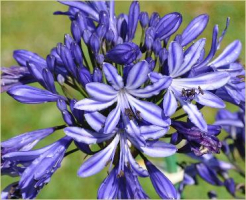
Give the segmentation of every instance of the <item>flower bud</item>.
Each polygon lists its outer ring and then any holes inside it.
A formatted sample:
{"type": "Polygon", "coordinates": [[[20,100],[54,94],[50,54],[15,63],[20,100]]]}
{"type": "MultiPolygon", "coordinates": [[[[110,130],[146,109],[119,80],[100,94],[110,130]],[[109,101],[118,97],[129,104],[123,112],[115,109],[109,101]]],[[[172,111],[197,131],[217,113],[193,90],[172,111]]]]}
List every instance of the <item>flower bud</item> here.
{"type": "Polygon", "coordinates": [[[142,28],[146,28],[149,22],[149,17],[147,12],[141,12],[139,16],[139,20],[142,27],[142,28]]]}

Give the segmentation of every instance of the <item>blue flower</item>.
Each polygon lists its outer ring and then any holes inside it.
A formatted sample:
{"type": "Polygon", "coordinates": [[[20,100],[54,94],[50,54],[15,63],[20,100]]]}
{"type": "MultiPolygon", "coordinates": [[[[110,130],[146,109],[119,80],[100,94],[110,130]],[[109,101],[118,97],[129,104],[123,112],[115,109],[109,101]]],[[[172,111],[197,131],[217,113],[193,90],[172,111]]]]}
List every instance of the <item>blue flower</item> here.
{"type": "Polygon", "coordinates": [[[117,72],[115,67],[108,63],[104,63],[103,67],[103,71],[105,75],[107,80],[111,85],[111,86],[101,83],[90,83],[86,85],[86,90],[91,98],[86,98],[81,100],[75,104],[75,108],[78,109],[88,111],[97,111],[105,109],[117,102],[116,108],[112,110],[109,114],[105,123],[105,127],[104,129],[105,133],[109,133],[113,131],[120,119],[121,114],[131,119],[131,118],[135,116],[144,120],[152,124],[164,127],[170,125],[170,119],[164,116],[161,108],[152,103],[144,101],[139,100],[133,96],[137,97],[148,98],[154,95],[159,94],[160,90],[167,87],[170,83],[170,78],[164,78],[152,85],[142,88],[138,89],[148,78],[149,69],[147,61],[141,61],[134,65],[128,74],[125,86],[122,78],[117,72]]]}
{"type": "Polygon", "coordinates": [[[35,198],[41,189],[49,182],[51,177],[55,171],[59,168],[63,158],[66,150],[72,141],[70,137],[65,137],[48,146],[41,149],[29,151],[16,152],[12,152],[8,153],[3,156],[3,160],[12,162],[16,165],[21,164],[26,167],[24,171],[21,176],[18,186],[24,199],[30,199],[35,198]]]}

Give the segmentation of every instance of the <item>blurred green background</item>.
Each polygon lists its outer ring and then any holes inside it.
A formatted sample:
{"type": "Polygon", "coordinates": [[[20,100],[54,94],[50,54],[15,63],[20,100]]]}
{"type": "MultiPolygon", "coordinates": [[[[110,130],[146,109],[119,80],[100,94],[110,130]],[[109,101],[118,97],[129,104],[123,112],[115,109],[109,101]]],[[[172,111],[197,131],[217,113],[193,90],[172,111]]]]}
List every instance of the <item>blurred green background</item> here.
{"type": "MultiPolygon", "coordinates": [[[[68,18],[64,16],[55,16],[51,14],[55,11],[60,10],[66,11],[67,7],[53,1],[39,2],[10,2],[1,2],[1,15],[2,19],[1,24],[1,66],[8,66],[17,65],[12,56],[13,49],[24,49],[35,52],[44,57],[48,54],[51,48],[55,47],[58,42],[62,42],[65,33],[70,33],[70,22],[68,18]]],[[[231,22],[227,33],[221,45],[222,49],[236,39],[240,39],[244,46],[241,55],[242,63],[245,63],[245,53],[244,49],[245,45],[245,2],[178,2],[158,1],[156,2],[140,1],[141,11],[146,11],[151,14],[154,11],[159,12],[161,16],[170,12],[180,12],[183,16],[183,23],[177,33],[181,33],[190,20],[199,14],[206,13],[210,15],[210,20],[208,25],[201,37],[207,37],[207,51],[210,47],[212,31],[214,25],[218,23],[221,33],[225,26],[227,16],[231,17],[231,22]]],[[[1,130],[2,141],[19,134],[37,129],[63,124],[62,118],[54,103],[38,105],[26,105],[16,102],[5,93],[1,94],[1,130]]],[[[92,177],[84,179],[77,177],[77,171],[84,159],[84,155],[79,152],[77,152],[67,157],[62,163],[62,166],[53,176],[49,184],[41,192],[38,196],[39,199],[85,199],[96,198],[97,189],[102,181],[106,176],[106,170],[92,177]]],[[[232,198],[223,187],[217,187],[215,188],[199,179],[200,186],[188,186],[183,196],[188,199],[203,199],[207,198],[207,190],[216,190],[220,199],[232,198]]],[[[149,179],[140,179],[142,185],[151,198],[159,198],[155,193],[153,188],[150,183],[149,179]]],[[[116,1],[116,13],[124,12],[128,13],[130,2],[116,1]]],[[[39,144],[38,147],[51,143],[64,135],[62,131],[53,134],[39,144]]],[[[216,109],[205,109],[203,112],[208,123],[213,123],[216,109]]],[[[1,178],[3,188],[15,180],[5,176],[1,178]]],[[[236,182],[244,182],[244,180],[232,172],[231,176],[235,177],[236,182]]],[[[178,155],[178,160],[190,160],[184,156],[178,155]]],[[[138,31],[135,42],[138,43],[140,36],[138,31]]],[[[238,158],[239,165],[244,168],[243,162],[238,158]]],[[[229,105],[229,109],[235,111],[235,107],[229,105]]],[[[222,155],[218,155],[221,159],[225,159],[222,155]]],[[[161,158],[157,162],[163,162],[161,158]]]]}

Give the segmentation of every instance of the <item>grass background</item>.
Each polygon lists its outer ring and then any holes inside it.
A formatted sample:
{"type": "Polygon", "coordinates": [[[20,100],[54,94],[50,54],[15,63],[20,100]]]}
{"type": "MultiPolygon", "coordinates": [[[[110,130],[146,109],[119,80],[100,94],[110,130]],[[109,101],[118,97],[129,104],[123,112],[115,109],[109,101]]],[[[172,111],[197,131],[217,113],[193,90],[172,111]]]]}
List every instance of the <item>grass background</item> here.
{"type": "MultiPolygon", "coordinates": [[[[1,66],[11,66],[17,64],[12,57],[13,50],[18,49],[24,49],[35,52],[44,57],[49,53],[50,49],[54,47],[58,42],[62,42],[65,33],[70,33],[70,22],[68,18],[64,16],[55,16],[51,14],[55,11],[60,10],[66,11],[67,7],[53,1],[39,2],[30,1],[18,2],[1,2],[1,66]]],[[[172,12],[180,12],[183,16],[183,23],[177,33],[181,33],[190,20],[199,14],[206,13],[210,15],[210,20],[208,25],[201,37],[206,37],[207,41],[206,50],[210,49],[212,30],[214,25],[218,23],[221,33],[225,26],[227,16],[231,17],[231,22],[227,33],[221,45],[222,49],[236,39],[242,40],[243,48],[241,55],[242,63],[245,63],[245,7],[244,2],[187,2],[150,1],[152,2],[140,1],[141,10],[150,13],[154,11],[159,12],[160,16],[172,12]]],[[[19,134],[37,129],[63,124],[62,118],[54,103],[38,105],[26,105],[16,102],[5,93],[1,94],[1,102],[2,116],[1,123],[2,141],[19,134]]],[[[54,199],[67,199],[96,198],[97,189],[102,181],[106,176],[106,170],[92,177],[84,179],[77,177],[77,171],[83,161],[84,155],[79,152],[77,152],[64,159],[62,166],[53,176],[49,184],[41,192],[37,198],[41,199],[45,198],[54,199]]],[[[199,179],[200,186],[188,186],[184,194],[184,198],[195,199],[207,198],[207,191],[212,190],[216,190],[220,199],[231,198],[231,196],[226,192],[224,187],[214,187],[199,179]]],[[[151,198],[159,198],[155,193],[148,179],[140,179],[142,185],[151,198]]],[[[51,143],[64,135],[63,131],[59,131],[50,136],[37,146],[40,147],[51,143]]],[[[116,13],[127,12],[130,2],[122,1],[116,1],[116,13]]],[[[213,123],[216,109],[205,109],[203,112],[208,123],[213,123]]],[[[13,181],[13,179],[5,176],[1,178],[3,188],[13,181]]],[[[235,177],[236,182],[244,182],[244,180],[232,172],[232,176],[235,177]]],[[[188,158],[178,155],[178,160],[189,160],[188,158]]],[[[137,33],[135,42],[139,43],[140,32],[137,33]]],[[[234,106],[228,105],[229,110],[236,110],[234,106]]],[[[238,158],[239,164],[243,167],[243,162],[238,158]]],[[[223,155],[219,155],[220,159],[224,159],[223,155]]],[[[156,161],[163,162],[162,158],[156,161]]]]}

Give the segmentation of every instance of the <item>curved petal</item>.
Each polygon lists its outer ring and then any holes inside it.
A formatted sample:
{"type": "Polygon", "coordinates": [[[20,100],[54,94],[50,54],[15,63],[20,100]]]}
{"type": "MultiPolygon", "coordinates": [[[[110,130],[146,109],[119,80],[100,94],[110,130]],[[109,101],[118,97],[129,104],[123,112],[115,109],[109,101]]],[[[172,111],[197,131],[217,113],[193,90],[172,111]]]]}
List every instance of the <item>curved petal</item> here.
{"type": "Polygon", "coordinates": [[[134,65],[129,72],[127,77],[126,88],[130,90],[133,89],[139,88],[148,78],[149,69],[147,61],[141,61],[134,65]]]}
{"type": "Polygon", "coordinates": [[[154,125],[163,126],[163,127],[171,125],[170,124],[170,119],[164,116],[162,109],[158,106],[152,103],[144,101],[141,101],[129,95],[127,95],[127,97],[131,105],[132,106],[138,111],[140,112],[140,116],[145,120],[154,125]]]}
{"type": "Polygon", "coordinates": [[[117,107],[110,112],[105,122],[104,132],[107,133],[112,133],[113,129],[114,130],[118,123],[120,119],[121,110],[119,104],[117,104],[117,107]]]}
{"type": "Polygon", "coordinates": [[[141,126],[140,129],[141,134],[144,138],[144,139],[148,140],[146,139],[158,139],[166,134],[166,133],[169,129],[169,127],[163,127],[152,125],[148,126],[141,126]]]}
{"type": "Polygon", "coordinates": [[[149,173],[151,181],[158,195],[163,199],[177,199],[177,193],[175,188],[171,181],[156,167],[149,161],[146,158],[144,161],[149,173]]]}
{"type": "Polygon", "coordinates": [[[111,84],[114,89],[119,90],[124,86],[123,80],[121,76],[117,73],[117,71],[115,67],[108,63],[103,63],[103,71],[106,77],[107,81],[111,84]]]}
{"type": "Polygon", "coordinates": [[[149,76],[149,78],[153,84],[154,83],[158,81],[158,80],[164,77],[162,74],[155,72],[150,72],[148,76],[149,76]]]}
{"type": "Polygon", "coordinates": [[[65,134],[70,137],[74,139],[75,141],[80,142],[87,144],[94,144],[103,142],[111,138],[114,134],[104,134],[95,132],[85,129],[78,127],[66,127],[64,130],[65,134]]]}
{"type": "Polygon", "coordinates": [[[111,100],[112,101],[103,102],[90,99],[86,98],[79,101],[75,104],[74,108],[79,110],[92,111],[97,111],[102,110],[109,107],[110,106],[115,102],[116,102],[117,98],[117,97],[111,100]]]}
{"type": "Polygon", "coordinates": [[[175,74],[174,72],[179,69],[183,62],[183,50],[181,46],[178,42],[173,41],[173,42],[170,43],[169,47],[168,64],[169,75],[172,77],[176,75],[175,74]]]}
{"type": "Polygon", "coordinates": [[[146,144],[146,146],[138,148],[142,151],[142,152],[149,156],[154,157],[167,157],[172,155],[176,153],[177,149],[174,145],[160,141],[147,141],[146,144]]]}
{"type": "Polygon", "coordinates": [[[191,46],[190,50],[189,50],[188,54],[185,55],[182,65],[178,68],[175,68],[172,73],[172,77],[177,77],[182,75],[189,71],[197,62],[200,57],[201,54],[205,45],[206,39],[201,39],[199,40],[191,46]]]}
{"type": "Polygon", "coordinates": [[[80,168],[78,172],[78,176],[83,177],[87,177],[95,174],[102,170],[106,165],[109,160],[111,159],[112,155],[116,148],[119,141],[119,137],[117,134],[116,136],[110,145],[109,145],[104,149],[94,155],[85,161],[80,168]]]}
{"type": "Polygon", "coordinates": [[[149,175],[147,171],[147,170],[144,169],[136,162],[131,153],[129,150],[128,146],[127,148],[127,155],[129,163],[131,166],[131,167],[136,174],[141,177],[148,177],[149,175]]]}
{"type": "Polygon", "coordinates": [[[87,4],[85,2],[69,1],[63,1],[59,0],[59,2],[65,5],[76,8],[86,13],[94,19],[94,20],[98,21],[99,19],[99,14],[87,4]]]}
{"type": "Polygon", "coordinates": [[[117,196],[119,185],[119,179],[117,177],[118,172],[116,167],[114,167],[112,171],[110,173],[104,180],[100,186],[98,190],[98,194],[97,198],[100,199],[115,199],[117,196]]]}
{"type": "Polygon", "coordinates": [[[128,92],[134,96],[142,98],[148,98],[159,94],[161,90],[162,90],[169,87],[171,85],[172,79],[171,77],[166,76],[161,78],[152,85],[146,86],[148,87],[132,90],[128,90],[128,92]]]}
{"type": "Polygon", "coordinates": [[[174,114],[178,106],[177,101],[172,91],[171,90],[167,90],[166,94],[164,95],[163,104],[163,110],[166,116],[170,116],[174,114]]]}
{"type": "Polygon", "coordinates": [[[214,72],[210,73],[206,73],[199,76],[197,76],[193,78],[187,78],[173,79],[172,86],[180,89],[181,92],[182,88],[187,88],[191,89],[193,88],[197,89],[199,85],[200,86],[202,90],[214,90],[219,88],[223,86],[229,81],[230,77],[229,73],[225,72],[214,72]]]}
{"type": "Polygon", "coordinates": [[[225,105],[224,101],[217,96],[210,92],[206,91],[204,91],[203,94],[196,95],[195,99],[196,101],[197,102],[203,105],[216,108],[225,108],[226,105],[225,105]]]}
{"type": "Polygon", "coordinates": [[[111,86],[101,83],[95,82],[90,83],[86,84],[86,90],[90,96],[91,97],[96,100],[99,101],[109,101],[115,98],[117,94],[118,91],[114,90],[111,86]]]}
{"type": "Polygon", "coordinates": [[[86,112],[84,115],[85,118],[87,122],[95,131],[99,132],[101,130],[105,123],[106,119],[107,118],[100,113],[98,112],[86,112]]]}
{"type": "Polygon", "coordinates": [[[201,113],[196,106],[189,102],[186,102],[180,99],[179,100],[184,110],[188,115],[188,116],[192,123],[193,123],[200,129],[204,131],[207,131],[207,124],[203,117],[201,113]]]}
{"type": "Polygon", "coordinates": [[[30,86],[24,85],[18,85],[12,87],[6,92],[16,100],[22,103],[31,104],[36,104],[50,102],[56,102],[59,98],[65,99],[64,97],[56,94],[54,94],[46,90],[44,90],[30,86]]]}
{"type": "Polygon", "coordinates": [[[196,165],[196,168],[200,176],[207,182],[213,185],[216,185],[219,186],[224,184],[218,179],[217,174],[216,175],[215,171],[212,170],[204,164],[202,163],[200,163],[196,165]]]}
{"type": "Polygon", "coordinates": [[[210,65],[214,67],[219,67],[225,65],[227,65],[235,61],[239,57],[242,47],[242,45],[240,41],[238,39],[227,46],[221,54],[213,61],[208,65],[210,65]]]}

